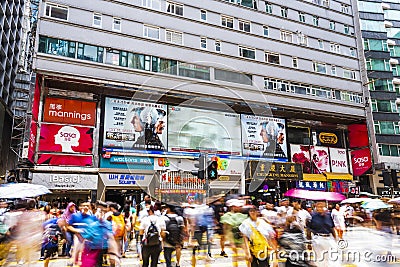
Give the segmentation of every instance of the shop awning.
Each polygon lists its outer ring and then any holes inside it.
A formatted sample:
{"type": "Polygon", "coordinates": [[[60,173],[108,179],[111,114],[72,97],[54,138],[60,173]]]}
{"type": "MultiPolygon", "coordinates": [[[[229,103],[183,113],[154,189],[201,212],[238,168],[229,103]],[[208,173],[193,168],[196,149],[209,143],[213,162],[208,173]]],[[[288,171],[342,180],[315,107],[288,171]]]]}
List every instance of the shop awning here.
{"type": "Polygon", "coordinates": [[[303,173],[303,180],[306,181],[308,181],[323,182],[327,181],[327,177],[325,175],[321,174],[309,174],[303,173]]]}
{"type": "Polygon", "coordinates": [[[353,179],[353,175],[346,173],[339,173],[325,172],[324,175],[325,175],[327,180],[343,180],[352,181],[353,179]]]}

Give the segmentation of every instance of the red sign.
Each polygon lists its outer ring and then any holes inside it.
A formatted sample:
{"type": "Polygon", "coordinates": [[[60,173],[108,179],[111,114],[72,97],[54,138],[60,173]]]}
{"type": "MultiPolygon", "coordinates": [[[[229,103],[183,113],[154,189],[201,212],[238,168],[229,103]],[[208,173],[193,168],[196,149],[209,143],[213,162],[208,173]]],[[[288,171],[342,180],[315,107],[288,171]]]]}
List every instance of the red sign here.
{"type": "Polygon", "coordinates": [[[348,126],[348,130],[349,146],[351,148],[355,148],[369,146],[369,140],[367,126],[366,124],[354,124],[348,126]]]}
{"type": "Polygon", "coordinates": [[[65,155],[45,154],[39,154],[37,164],[45,165],[66,166],[93,166],[93,157],[90,155],[65,155]]]}
{"type": "Polygon", "coordinates": [[[84,127],[65,125],[46,124],[42,124],[41,127],[40,132],[39,151],[55,152],[72,153],[92,153],[93,143],[93,128],[88,127],[84,127]]]}
{"type": "Polygon", "coordinates": [[[351,158],[353,173],[354,176],[360,176],[367,172],[372,166],[372,162],[370,149],[368,148],[364,148],[366,149],[356,150],[351,152],[351,158]]]}
{"type": "Polygon", "coordinates": [[[45,102],[44,108],[44,112],[43,121],[48,122],[52,122],[68,124],[75,124],[93,126],[95,125],[96,113],[96,103],[94,102],[83,101],[53,98],[47,98],[45,102]]]}
{"type": "Polygon", "coordinates": [[[36,147],[37,126],[37,124],[36,122],[32,120],[31,122],[30,131],[29,141],[28,154],[28,160],[33,163],[34,163],[34,158],[36,147]]]}
{"type": "Polygon", "coordinates": [[[41,77],[40,75],[37,75],[35,83],[35,87],[33,99],[32,108],[32,120],[37,121],[38,121],[39,108],[40,100],[40,88],[39,81],[41,77]]]}

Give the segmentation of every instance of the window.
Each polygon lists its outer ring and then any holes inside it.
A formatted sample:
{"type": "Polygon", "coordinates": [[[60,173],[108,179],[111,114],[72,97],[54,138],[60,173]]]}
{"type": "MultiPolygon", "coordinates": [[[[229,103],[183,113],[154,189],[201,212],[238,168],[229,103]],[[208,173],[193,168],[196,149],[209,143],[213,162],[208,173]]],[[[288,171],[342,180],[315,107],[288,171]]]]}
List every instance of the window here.
{"type": "Polygon", "coordinates": [[[387,71],[390,71],[390,64],[389,60],[385,59],[386,60],[378,59],[371,59],[371,58],[366,60],[366,66],[367,70],[387,71]]]}
{"type": "Polygon", "coordinates": [[[39,45],[38,50],[39,52],[54,55],[64,56],[67,57],[75,58],[76,48],[76,42],[68,41],[40,36],[39,39],[39,45]]]}
{"type": "Polygon", "coordinates": [[[77,58],[80,59],[86,60],[103,63],[104,52],[104,48],[86,44],[80,43],[78,43],[77,58]]]}
{"type": "Polygon", "coordinates": [[[298,68],[298,58],[296,57],[292,57],[292,67],[294,68],[298,68]]]}
{"type": "Polygon", "coordinates": [[[344,32],[345,34],[349,34],[350,33],[350,29],[349,25],[344,25],[344,32]]]}
{"type": "Polygon", "coordinates": [[[391,69],[393,74],[393,76],[400,76],[399,73],[399,69],[398,71],[397,65],[391,65],[391,69]]]}
{"type": "Polygon", "coordinates": [[[340,45],[336,43],[330,43],[330,51],[336,53],[340,53],[340,45]]]}
{"type": "Polygon", "coordinates": [[[357,49],[353,48],[348,49],[350,50],[350,55],[354,57],[356,56],[356,50],[357,49]]]}
{"type": "Polygon", "coordinates": [[[98,13],[94,13],[93,16],[93,26],[98,27],[100,27],[101,29],[102,25],[102,15],[98,13]]]}
{"type": "Polygon", "coordinates": [[[222,51],[221,50],[221,42],[218,40],[216,40],[215,43],[215,50],[218,52],[222,51]]]}
{"type": "Polygon", "coordinates": [[[263,32],[264,36],[269,36],[269,27],[267,26],[263,26],[263,32]]]}
{"type": "Polygon", "coordinates": [[[233,28],[233,19],[232,17],[222,16],[221,17],[221,25],[228,28],[233,28]]]}
{"type": "Polygon", "coordinates": [[[142,0],[142,6],[149,8],[156,9],[156,10],[160,10],[161,5],[160,2],[162,1],[158,0],[142,0]]]}
{"type": "Polygon", "coordinates": [[[248,48],[239,46],[239,55],[242,57],[246,58],[255,59],[255,49],[251,48],[248,48]]]}
{"type": "Polygon", "coordinates": [[[356,77],[356,72],[352,70],[344,69],[343,70],[343,77],[346,78],[351,79],[355,79],[356,77]]]}
{"type": "Polygon", "coordinates": [[[202,10],[200,11],[201,15],[201,20],[202,20],[206,21],[207,19],[207,11],[206,10],[202,10]]]}
{"type": "Polygon", "coordinates": [[[332,65],[331,68],[331,74],[334,76],[338,75],[337,74],[336,70],[336,66],[332,65]]]}
{"type": "Polygon", "coordinates": [[[285,18],[289,17],[288,16],[288,8],[286,7],[281,7],[281,16],[285,18]]]}
{"type": "Polygon", "coordinates": [[[330,27],[330,30],[335,30],[336,25],[334,21],[330,21],[330,25],[329,23],[330,27]]]}
{"type": "Polygon", "coordinates": [[[366,50],[383,51],[389,51],[388,48],[387,41],[385,40],[367,39],[364,39],[364,49],[366,50]]]}
{"type": "Polygon", "coordinates": [[[181,4],[179,4],[171,2],[167,2],[167,13],[175,14],[176,15],[183,16],[183,5],[181,4]]]}
{"type": "Polygon", "coordinates": [[[395,135],[400,134],[399,124],[398,122],[388,121],[376,121],[374,122],[375,132],[378,134],[386,134],[395,135]]]}
{"type": "Polygon", "coordinates": [[[383,156],[389,156],[398,157],[400,153],[400,146],[394,145],[392,145],[378,144],[379,154],[383,156]]]}
{"type": "Polygon", "coordinates": [[[369,83],[368,83],[370,91],[394,91],[392,80],[378,79],[369,79],[369,83]]]}
{"type": "Polygon", "coordinates": [[[395,100],[376,100],[377,106],[376,110],[373,111],[379,112],[383,112],[396,113],[398,112],[396,102],[395,100]]]}
{"type": "Polygon", "coordinates": [[[319,49],[324,49],[324,42],[323,41],[319,39],[318,41],[318,45],[319,49]]]}
{"type": "Polygon", "coordinates": [[[326,74],[326,65],[325,63],[313,62],[313,70],[314,72],[326,74]]]}
{"type": "Polygon", "coordinates": [[[68,20],[68,7],[63,6],[54,4],[46,3],[46,8],[45,15],[48,17],[50,17],[63,20],[68,20]]]}
{"type": "Polygon", "coordinates": [[[140,54],[128,53],[128,67],[131,68],[137,69],[150,71],[151,59],[150,61],[151,57],[149,56],[140,54]]]}
{"type": "Polygon", "coordinates": [[[159,29],[158,27],[144,25],[144,37],[146,37],[154,39],[158,39],[160,38],[159,29]]]}
{"type": "Polygon", "coordinates": [[[205,37],[201,37],[200,44],[201,48],[202,48],[206,49],[207,47],[207,38],[205,37]]]}
{"type": "Polygon", "coordinates": [[[215,75],[215,80],[230,82],[247,85],[252,85],[252,75],[236,72],[225,70],[217,69],[216,68],[214,73],[215,75]]]}
{"type": "Polygon", "coordinates": [[[300,12],[298,13],[299,17],[299,21],[301,22],[305,22],[305,14],[302,12],[300,12]]]}
{"type": "Polygon", "coordinates": [[[120,32],[121,30],[121,19],[119,18],[113,18],[113,30],[116,31],[120,32]]]}
{"type": "Polygon", "coordinates": [[[194,78],[205,80],[210,80],[210,68],[208,67],[198,65],[194,64],[185,63],[179,62],[178,65],[178,75],[181,76],[185,77],[194,78]]]}
{"type": "Polygon", "coordinates": [[[281,30],[280,35],[281,33],[281,40],[284,41],[292,43],[293,41],[293,36],[292,32],[285,31],[281,30]]]}
{"type": "Polygon", "coordinates": [[[348,5],[344,4],[341,4],[341,12],[347,14],[349,14],[349,10],[350,10],[348,5]]]}
{"type": "Polygon", "coordinates": [[[300,33],[302,32],[298,33],[298,44],[305,46],[309,45],[308,44],[308,37],[302,33],[300,33]]]}
{"type": "Polygon", "coordinates": [[[242,6],[248,7],[250,8],[257,9],[257,0],[241,0],[237,2],[242,6]]]}
{"type": "Polygon", "coordinates": [[[272,14],[272,4],[268,2],[265,3],[266,7],[266,13],[272,14]]]}
{"type": "Polygon", "coordinates": [[[166,30],[166,41],[172,43],[180,45],[184,44],[183,43],[183,34],[182,32],[178,32],[170,30],[166,30]]]}
{"type": "Polygon", "coordinates": [[[151,71],[156,72],[164,73],[166,74],[177,75],[177,62],[176,60],[172,60],[161,58],[157,58],[159,57],[152,56],[151,69],[151,71]]]}
{"type": "Polygon", "coordinates": [[[319,26],[319,17],[317,16],[313,16],[313,25],[315,26],[319,26]]]}
{"type": "Polygon", "coordinates": [[[117,67],[120,63],[120,52],[119,50],[111,49],[107,49],[106,52],[106,58],[105,62],[106,64],[117,65],[117,67]]]}
{"type": "Polygon", "coordinates": [[[250,32],[250,22],[248,21],[239,20],[239,30],[247,32],[250,32]]]}
{"type": "Polygon", "coordinates": [[[265,61],[269,63],[276,64],[280,64],[280,58],[279,54],[271,52],[265,52],[265,61]]]}

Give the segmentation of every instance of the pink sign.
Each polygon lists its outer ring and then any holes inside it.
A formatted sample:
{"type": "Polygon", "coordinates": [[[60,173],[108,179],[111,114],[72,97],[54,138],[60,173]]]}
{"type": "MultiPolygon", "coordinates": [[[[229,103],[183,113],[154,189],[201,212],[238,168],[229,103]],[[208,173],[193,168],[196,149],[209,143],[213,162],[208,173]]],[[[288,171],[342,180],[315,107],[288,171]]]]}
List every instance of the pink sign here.
{"type": "Polygon", "coordinates": [[[364,148],[366,149],[356,150],[351,152],[351,159],[353,172],[353,176],[360,176],[367,172],[372,166],[372,162],[370,149],[368,148],[364,148]]]}
{"type": "Polygon", "coordinates": [[[93,145],[93,128],[67,125],[46,124],[42,124],[41,127],[40,132],[39,151],[71,153],[92,153],[93,145]]]}
{"type": "Polygon", "coordinates": [[[44,154],[39,154],[37,164],[46,165],[67,166],[92,166],[93,164],[93,159],[91,155],[66,155],[44,154]]]}
{"type": "Polygon", "coordinates": [[[330,160],[328,151],[328,147],[315,146],[311,146],[310,148],[311,162],[313,173],[317,173],[330,172],[330,160]]]}

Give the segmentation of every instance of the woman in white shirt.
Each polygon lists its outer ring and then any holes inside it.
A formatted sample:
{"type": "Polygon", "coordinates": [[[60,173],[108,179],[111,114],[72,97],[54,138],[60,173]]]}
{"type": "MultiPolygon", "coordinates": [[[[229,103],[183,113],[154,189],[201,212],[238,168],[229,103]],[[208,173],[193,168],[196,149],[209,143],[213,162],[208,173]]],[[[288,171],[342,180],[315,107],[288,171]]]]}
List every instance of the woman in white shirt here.
{"type": "Polygon", "coordinates": [[[343,211],[343,209],[340,209],[340,208],[339,204],[336,204],[334,209],[332,210],[331,214],[335,227],[335,229],[339,238],[339,239],[343,239],[343,233],[346,227],[345,224],[345,219],[343,211]]]}

